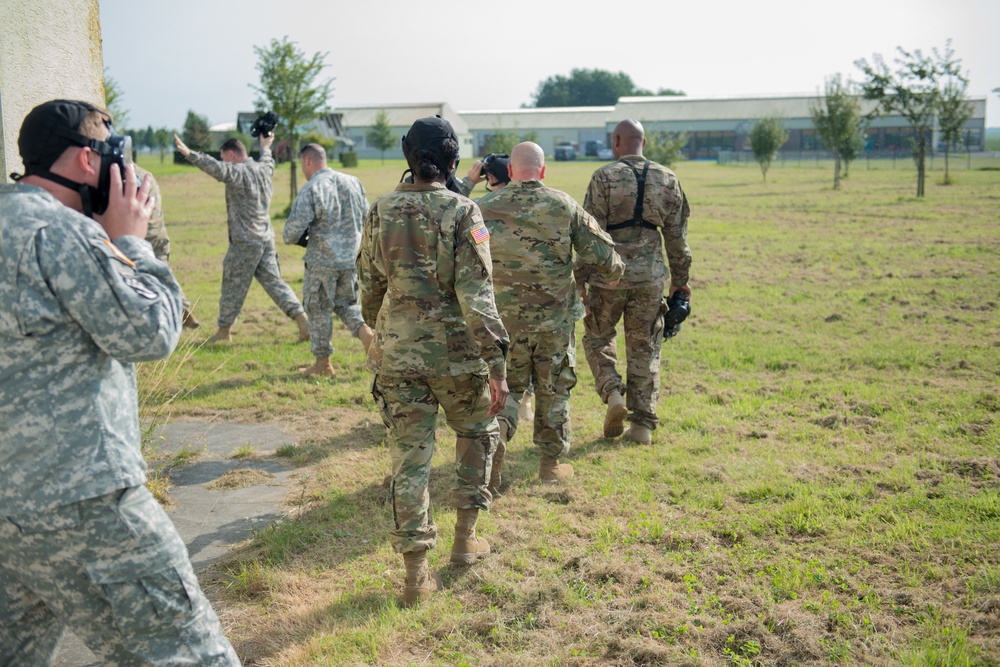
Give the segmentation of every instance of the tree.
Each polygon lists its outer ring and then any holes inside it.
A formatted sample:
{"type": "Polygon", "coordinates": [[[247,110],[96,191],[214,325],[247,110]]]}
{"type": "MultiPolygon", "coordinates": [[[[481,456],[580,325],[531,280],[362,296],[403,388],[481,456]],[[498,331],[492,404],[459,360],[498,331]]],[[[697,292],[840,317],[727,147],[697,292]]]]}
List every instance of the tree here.
{"type": "Polygon", "coordinates": [[[914,154],[917,166],[917,197],[924,197],[925,167],[928,138],[932,131],[935,118],[939,111],[942,94],[938,82],[952,71],[958,74],[958,61],[949,62],[951,57],[942,58],[935,48],[933,56],[926,56],[919,50],[907,51],[897,46],[899,57],[894,60],[897,66],[896,72],[891,72],[880,54],[874,54],[872,64],[863,58],[854,63],[868,77],[862,85],[863,97],[877,102],[877,112],[884,114],[897,114],[905,118],[915,133],[914,154]]]}
{"type": "Polygon", "coordinates": [[[112,117],[113,122],[116,127],[124,129],[128,123],[128,111],[122,106],[123,100],[123,92],[116,80],[108,75],[108,69],[104,68],[105,107],[112,117]]]}
{"type": "Polygon", "coordinates": [[[682,158],[684,146],[688,143],[688,133],[670,133],[663,131],[654,131],[646,135],[647,142],[643,152],[650,160],[670,167],[682,158]]]}
{"type": "Polygon", "coordinates": [[[376,116],[374,123],[366,134],[366,139],[371,145],[380,150],[382,162],[384,165],[384,155],[385,151],[392,148],[396,145],[397,139],[392,131],[387,112],[385,109],[381,109],[376,116]]]}
{"type": "MultiPolygon", "coordinates": [[[[599,69],[572,69],[569,76],[555,75],[541,82],[533,96],[533,107],[608,106],[616,104],[620,97],[640,95],[653,95],[651,91],[637,88],[630,76],[623,72],[615,73],[599,69]]],[[[662,88],[658,94],[667,95],[683,94],[683,92],[662,88]]]]}
{"type": "Polygon", "coordinates": [[[764,180],[766,183],[766,174],[776,154],[788,139],[788,134],[780,119],[773,117],[764,117],[755,122],[748,135],[750,145],[755,157],[761,168],[764,180]]]}
{"type": "Polygon", "coordinates": [[[949,159],[950,147],[959,141],[965,124],[973,115],[973,106],[967,101],[968,78],[960,72],[960,61],[955,60],[950,40],[948,40],[944,54],[939,58],[943,74],[943,83],[938,113],[938,124],[945,146],[945,164],[944,185],[950,185],[949,159]]]}
{"type": "Polygon", "coordinates": [[[210,149],[212,145],[212,140],[208,120],[203,116],[196,114],[193,110],[189,110],[183,127],[182,138],[183,142],[192,150],[199,151],[206,151],[210,149]]]}
{"type": "Polygon", "coordinates": [[[165,127],[159,127],[154,130],[153,137],[153,146],[159,151],[161,164],[164,160],[165,151],[171,146],[173,132],[165,127]]]}
{"type": "Polygon", "coordinates": [[[492,134],[487,136],[484,142],[483,151],[485,155],[492,154],[507,154],[509,155],[514,146],[521,142],[521,138],[517,131],[513,129],[508,129],[496,128],[492,134]]]}
{"type": "Polygon", "coordinates": [[[260,74],[260,86],[250,85],[259,95],[255,103],[257,111],[273,110],[281,119],[275,132],[289,141],[291,166],[290,199],[293,200],[298,190],[296,161],[303,125],[312,122],[319,114],[327,111],[327,105],[332,94],[332,79],[316,80],[327,66],[325,62],[326,53],[317,53],[309,58],[286,36],[280,41],[272,39],[267,47],[253,46],[259,60],[256,67],[260,74]]]}
{"type": "Polygon", "coordinates": [[[839,73],[825,81],[825,95],[810,109],[817,134],[824,145],[835,154],[834,180],[833,189],[839,189],[840,185],[842,162],[848,162],[856,158],[863,140],[864,124],[862,118],[860,101],[853,90],[854,84],[849,80],[844,83],[839,73]]]}

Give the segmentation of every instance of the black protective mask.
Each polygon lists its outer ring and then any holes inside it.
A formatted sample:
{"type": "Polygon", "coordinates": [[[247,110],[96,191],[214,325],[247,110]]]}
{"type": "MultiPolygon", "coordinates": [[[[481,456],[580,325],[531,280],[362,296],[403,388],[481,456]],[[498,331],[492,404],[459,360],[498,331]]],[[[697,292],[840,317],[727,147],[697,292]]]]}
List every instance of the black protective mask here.
{"type": "Polygon", "coordinates": [[[120,168],[123,183],[125,179],[125,170],[132,162],[132,140],[130,136],[117,135],[109,126],[111,133],[107,139],[103,141],[88,138],[75,132],[61,128],[59,130],[60,135],[67,140],[67,144],[89,148],[101,156],[101,162],[97,187],[74,181],[46,170],[28,171],[28,175],[36,175],[77,191],[80,195],[84,214],[89,217],[102,214],[107,210],[111,184],[111,169],[116,165],[120,168]]]}

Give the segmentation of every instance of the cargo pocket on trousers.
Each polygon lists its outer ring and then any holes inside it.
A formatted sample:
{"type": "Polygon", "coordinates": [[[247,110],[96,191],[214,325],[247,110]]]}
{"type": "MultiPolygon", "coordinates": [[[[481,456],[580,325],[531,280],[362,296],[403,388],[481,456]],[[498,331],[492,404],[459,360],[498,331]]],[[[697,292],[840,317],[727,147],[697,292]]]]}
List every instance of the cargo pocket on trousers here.
{"type": "Polygon", "coordinates": [[[375,405],[379,413],[386,428],[391,432],[395,426],[385,398],[377,386],[378,380],[377,374],[372,380],[371,391],[375,405]]]}
{"type": "Polygon", "coordinates": [[[157,568],[156,564],[128,561],[87,566],[88,575],[92,582],[102,590],[111,609],[115,624],[121,634],[138,638],[176,634],[178,630],[191,622],[194,610],[194,601],[197,597],[197,583],[189,567],[179,568],[172,564],[157,568]]]}

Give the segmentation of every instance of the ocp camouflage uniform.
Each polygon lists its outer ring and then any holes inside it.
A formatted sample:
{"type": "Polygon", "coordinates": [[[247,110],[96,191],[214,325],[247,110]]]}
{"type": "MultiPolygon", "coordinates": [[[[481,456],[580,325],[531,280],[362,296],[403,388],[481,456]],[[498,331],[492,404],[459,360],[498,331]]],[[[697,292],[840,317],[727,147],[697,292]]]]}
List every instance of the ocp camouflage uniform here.
{"type": "Polygon", "coordinates": [[[288,317],[293,318],[305,311],[294,292],[281,277],[274,242],[274,234],[269,215],[269,208],[273,190],[272,179],[274,164],[270,149],[263,149],[259,163],[248,157],[241,163],[226,163],[203,153],[192,151],[187,158],[189,162],[225,185],[229,247],[223,262],[223,280],[220,301],[219,327],[230,327],[239,315],[253,278],[257,279],[268,295],[288,317]]]}
{"type": "MultiPolygon", "coordinates": [[[[155,257],[168,265],[171,251],[170,240],[165,225],[162,203],[162,196],[158,183],[151,173],[137,166],[135,166],[137,180],[150,179],[151,184],[150,195],[155,201],[154,209],[150,218],[145,239],[152,246],[155,257]]],[[[181,297],[184,311],[191,311],[191,304],[182,290],[181,297]]]]}
{"type": "Polygon", "coordinates": [[[370,210],[363,231],[357,263],[363,317],[375,329],[375,338],[369,350],[368,367],[374,374],[372,393],[388,431],[393,463],[392,494],[395,526],[390,540],[398,553],[434,548],[437,530],[429,511],[428,481],[435,444],[436,415],[440,404],[456,437],[456,482],[449,495],[455,509],[488,509],[492,498],[487,486],[499,434],[496,418],[487,416],[490,400],[488,378],[505,379],[505,352],[510,342],[494,304],[489,237],[478,208],[471,200],[446,190],[443,185],[399,183],[394,192],[377,199],[370,210]]]}
{"type": "Polygon", "coordinates": [[[308,318],[312,354],[317,357],[332,355],[332,313],[336,314],[354,336],[364,322],[361,315],[355,264],[368,203],[360,179],[326,168],[315,172],[299,192],[293,204],[283,231],[284,243],[296,243],[308,229],[309,239],[304,258],[305,264],[303,302],[308,318]]]}
{"type": "Polygon", "coordinates": [[[584,315],[584,308],[577,292],[573,276],[574,251],[580,264],[591,267],[611,283],[622,275],[624,265],[616,253],[612,240],[569,194],[546,187],[539,180],[515,181],[483,197],[478,202],[491,237],[490,243],[497,309],[512,339],[507,367],[510,398],[499,418],[508,423],[508,440],[517,430],[519,405],[525,390],[534,383],[536,400],[533,440],[542,453],[555,458],[566,454],[570,446],[570,393],[575,384],[575,322],[584,315]]]}
{"type": "Polygon", "coordinates": [[[50,665],[60,638],[68,625],[105,664],[128,665],[165,664],[236,665],[240,664],[194,576],[185,547],[169,519],[144,487],[146,467],[141,455],[134,362],[165,358],[175,347],[181,327],[181,292],[167,265],[155,259],[148,242],[124,235],[112,243],[100,225],[64,206],[42,188],[24,184],[0,186],[0,480],[0,665],[50,665]]]}
{"type": "MultiPolygon", "coordinates": [[[[600,395],[605,403],[614,389],[625,395],[630,421],[653,430],[657,427],[656,403],[659,391],[659,370],[662,330],[653,332],[668,275],[662,254],[665,247],[672,286],[684,286],[688,283],[691,254],[686,239],[690,211],[686,197],[675,174],[668,168],[651,161],[646,181],[642,218],[657,227],[656,231],[637,225],[609,232],[627,269],[618,285],[612,289],[603,278],[584,269],[577,272],[577,281],[589,283],[588,306],[583,344],[600,395]],[[616,327],[619,320],[623,321],[626,345],[627,381],[624,385],[616,367],[617,358],[616,327]]],[[[632,219],[637,197],[637,179],[628,166],[616,161],[599,169],[592,176],[583,206],[598,220],[603,229],[632,219]]],[[[642,172],[644,157],[630,154],[624,158],[642,172]]]]}

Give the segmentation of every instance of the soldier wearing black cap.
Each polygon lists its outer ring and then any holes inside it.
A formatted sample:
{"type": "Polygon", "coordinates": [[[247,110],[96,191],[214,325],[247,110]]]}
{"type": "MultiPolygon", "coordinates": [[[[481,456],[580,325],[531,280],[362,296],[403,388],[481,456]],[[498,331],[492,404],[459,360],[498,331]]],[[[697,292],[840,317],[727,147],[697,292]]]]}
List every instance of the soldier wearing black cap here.
{"type": "Polygon", "coordinates": [[[26,173],[10,185],[0,185],[0,480],[0,665],[51,665],[59,640],[68,626],[106,665],[167,664],[232,665],[240,664],[193,572],[184,544],[172,523],[144,486],[146,467],[141,455],[134,362],[165,358],[175,348],[181,328],[181,292],[168,267],[156,259],[144,237],[154,203],[149,197],[150,182],[138,186],[125,139],[113,134],[108,113],[83,101],[57,100],[35,107],[23,122],[18,142],[26,173]]]}
{"type": "Polygon", "coordinates": [[[435,445],[436,416],[440,405],[456,435],[456,478],[448,500],[458,513],[451,562],[466,565],[490,553],[488,542],[474,532],[479,510],[488,509],[493,498],[487,487],[493,455],[500,439],[496,416],[504,406],[508,395],[505,360],[509,339],[495,308],[488,231],[475,203],[445,186],[458,158],[458,141],[449,123],[437,116],[416,120],[401,142],[414,182],[401,182],[393,192],[377,199],[370,208],[363,230],[357,265],[363,317],[375,330],[375,338],[368,350],[368,367],[374,374],[373,397],[386,425],[393,464],[391,490],[395,525],[390,540],[395,550],[403,554],[406,570],[403,604],[415,604],[427,598],[437,587],[428,570],[426,552],[436,545],[437,530],[429,510],[429,476],[435,445]]]}

